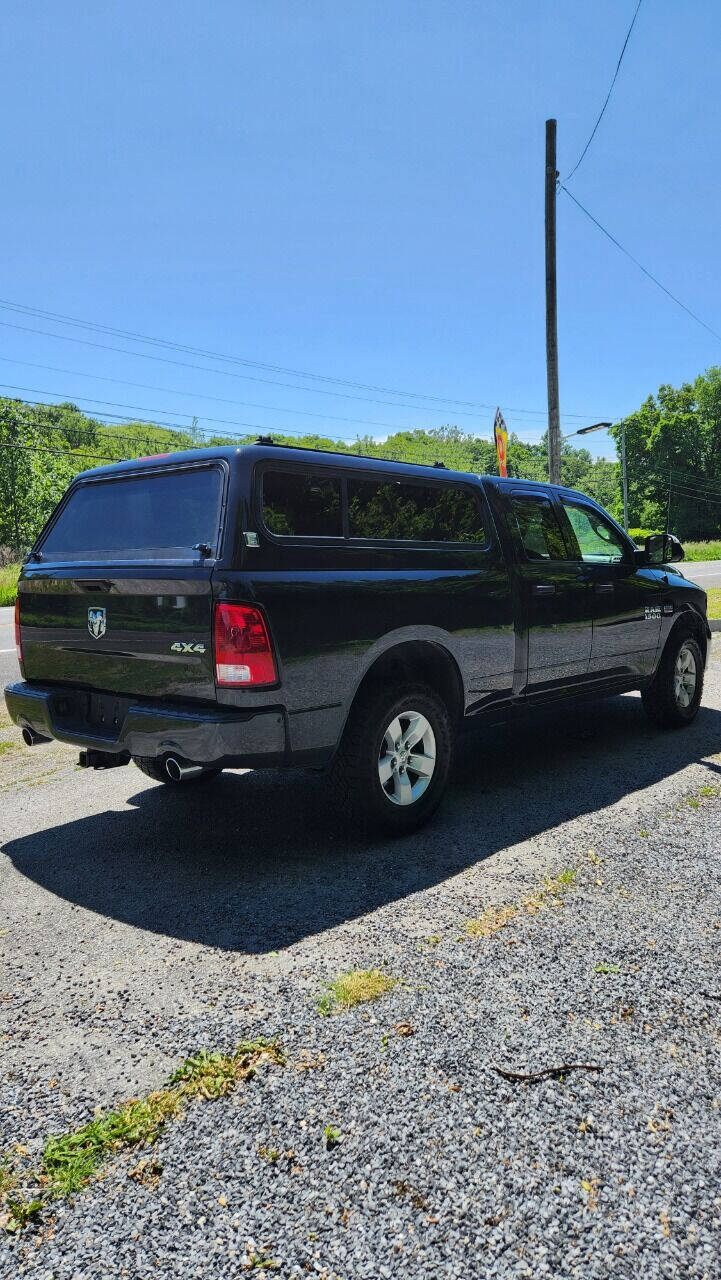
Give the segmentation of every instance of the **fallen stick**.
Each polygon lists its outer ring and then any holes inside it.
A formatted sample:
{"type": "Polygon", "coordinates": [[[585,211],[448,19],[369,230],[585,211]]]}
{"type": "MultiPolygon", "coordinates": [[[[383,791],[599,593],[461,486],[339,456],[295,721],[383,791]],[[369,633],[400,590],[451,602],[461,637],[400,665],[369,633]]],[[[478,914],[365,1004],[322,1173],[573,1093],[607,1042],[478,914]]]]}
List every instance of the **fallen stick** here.
{"type": "Polygon", "coordinates": [[[599,1064],[583,1063],[568,1063],[555,1067],[548,1067],[535,1072],[527,1073],[512,1071],[496,1066],[492,1068],[501,1076],[509,1081],[536,1082],[546,1078],[557,1078],[572,1070],[581,1070],[599,1072],[603,1069],[599,1064]]]}
{"type": "Polygon", "coordinates": [[[721,993],[714,993],[703,991],[698,993],[704,998],[716,1001],[721,1001],[721,993]]]}

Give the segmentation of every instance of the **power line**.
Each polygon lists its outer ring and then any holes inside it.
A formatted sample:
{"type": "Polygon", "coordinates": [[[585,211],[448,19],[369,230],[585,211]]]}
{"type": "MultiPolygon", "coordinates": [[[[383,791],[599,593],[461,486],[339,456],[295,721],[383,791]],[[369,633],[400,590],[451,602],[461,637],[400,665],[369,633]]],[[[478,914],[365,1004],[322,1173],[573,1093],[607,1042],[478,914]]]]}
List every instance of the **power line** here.
{"type": "MultiPolygon", "coordinates": [[[[174,430],[189,436],[193,429],[186,424],[134,417],[130,420],[127,413],[119,414],[103,410],[103,418],[119,419],[123,425],[133,422],[161,430],[174,430]]],[[[196,430],[204,435],[217,436],[228,439],[246,440],[254,437],[256,433],[267,434],[272,430],[259,424],[248,424],[249,432],[241,433],[215,430],[210,427],[197,427],[196,430]]],[[[46,401],[29,401],[18,398],[20,404],[30,407],[45,407],[54,408],[63,407],[74,399],[68,396],[56,404],[46,401]]],[[[130,443],[138,443],[134,436],[122,436],[114,431],[113,424],[104,422],[99,418],[89,418],[101,427],[106,426],[113,431],[112,439],[122,439],[130,443]]],[[[327,435],[323,437],[334,442],[355,443],[357,438],[327,435]]],[[[32,430],[63,430],[60,426],[33,424],[32,430]]],[[[24,390],[34,394],[50,394],[61,395],[61,393],[16,387],[15,390],[24,390]]],[[[283,431],[275,431],[275,435],[303,434],[287,429],[283,431]]],[[[147,412],[170,413],[164,410],[147,410],[147,412]]],[[[116,402],[102,402],[94,401],[94,403],[108,404],[116,402]]],[[[119,406],[115,407],[133,408],[136,406],[119,406]]],[[[77,410],[87,416],[85,410],[77,410]]]]}
{"type": "Polygon", "coordinates": [[[78,453],[70,448],[66,449],[62,449],[41,445],[28,445],[5,441],[0,441],[0,447],[35,452],[40,452],[54,454],[87,460],[102,461],[113,463],[124,460],[107,456],[78,453]]]}
{"type": "Polygon", "coordinates": [[[251,367],[295,377],[299,376],[304,378],[387,394],[434,401],[445,404],[462,405],[469,407],[486,408],[490,406],[452,398],[385,387],[281,366],[217,352],[106,325],[98,322],[85,320],[0,299],[0,307],[24,315],[32,316],[78,327],[91,331],[141,342],[197,356],[251,367]]]}
{"type": "MultiPolygon", "coordinates": [[[[478,417],[478,413],[470,410],[439,408],[416,404],[412,405],[323,389],[297,385],[235,372],[230,370],[215,369],[148,353],[130,350],[67,335],[36,329],[6,321],[0,321],[0,325],[23,332],[35,334],[134,357],[157,361],[175,366],[228,377],[234,377],[279,387],[290,390],[356,400],[366,403],[378,404],[397,409],[407,409],[417,413],[420,411],[446,414],[451,411],[463,416],[478,417]]],[[[504,405],[506,412],[546,418],[546,410],[534,410],[504,405]]],[[[459,401],[458,404],[475,404],[477,409],[493,411],[499,403],[467,402],[459,401]]],[[[588,413],[567,412],[564,418],[581,420],[600,415],[588,413]]],[[[304,411],[283,409],[278,411],[299,413],[304,411]]],[[[227,401],[242,404],[247,402],[227,401]]],[[[200,398],[217,398],[200,396],[200,398]]],[[[328,416],[315,414],[311,416],[328,416]]],[[[407,393],[412,396],[417,393],[407,393]]],[[[17,363],[31,363],[19,361],[17,363]]],[[[404,394],[399,392],[390,394],[404,394]]]]}
{"type": "Polygon", "coordinates": [[[717,339],[721,342],[721,335],[697,315],[677,297],[615,238],[585,207],[568,189],[562,182],[560,187],[596,227],[657,286],[664,293],[689,316],[717,339]]]}
{"type": "MultiPolygon", "coordinates": [[[[107,401],[84,396],[72,396],[46,389],[37,389],[11,384],[0,384],[4,389],[21,391],[35,395],[50,395],[59,397],[62,402],[72,402],[80,400],[93,404],[108,406],[146,413],[155,413],[167,416],[173,414],[178,416],[192,419],[198,415],[187,414],[174,410],[156,409],[107,401]]],[[[264,424],[242,422],[237,420],[231,420],[203,417],[202,421],[223,425],[237,426],[246,428],[250,431],[266,432],[270,429],[264,424]]],[[[179,427],[181,430],[188,431],[189,427],[183,424],[169,424],[157,423],[158,426],[171,425],[179,427]]],[[[290,434],[308,434],[289,428],[283,433],[290,434]]],[[[328,437],[333,438],[351,440],[352,437],[328,437]]],[[[143,419],[135,419],[144,422],[149,420],[143,419]]],[[[215,431],[211,434],[221,434],[215,431]]],[[[110,414],[106,416],[118,416],[110,414]]]]}
{"type": "Polygon", "coordinates": [[[568,183],[579,167],[588,151],[608,105],[614,87],[616,82],[625,53],[642,1],[638,0],[632,20],[627,32],[610,86],[601,110],[586,144],[574,167],[564,180],[568,183]]]}
{"type": "MultiPolygon", "coordinates": [[[[93,332],[127,339],[204,358],[255,368],[288,376],[301,377],[352,388],[420,400],[430,400],[442,405],[461,406],[471,409],[494,410],[495,405],[397,389],[284,367],[183,344],[173,340],[163,339],[53,312],[6,300],[0,299],[0,307],[23,315],[50,320],[55,323],[70,325],[93,332]]],[[[533,410],[517,409],[507,406],[509,411],[544,416],[546,410],[533,410]]],[[[300,390],[311,391],[309,387],[296,388],[300,390]]],[[[425,408],[420,406],[401,406],[415,408],[425,408]]],[[[581,417],[587,415],[567,415],[581,417]]]]}
{"type": "MultiPolygon", "coordinates": [[[[423,429],[396,423],[351,418],[340,415],[320,413],[251,402],[238,401],[229,398],[140,383],[130,380],[62,368],[31,361],[17,360],[12,357],[0,356],[3,362],[54,372],[59,372],[68,376],[88,378],[143,390],[149,390],[165,394],[182,396],[194,400],[205,400],[242,407],[256,407],[272,412],[277,412],[309,417],[334,422],[338,422],[397,431],[423,429]]],[[[230,422],[233,420],[212,419],[200,414],[184,414],[178,410],[171,410],[180,416],[195,417],[202,421],[230,422]]],[[[71,399],[92,400],[88,396],[73,395],[71,399]]],[[[288,434],[295,434],[292,428],[282,428],[288,434]]],[[[97,403],[113,403],[111,402],[93,401],[97,403]]],[[[14,384],[0,384],[9,387],[14,384]]],[[[263,426],[264,432],[269,429],[263,426]]],[[[532,429],[537,429],[534,423],[532,429]]]]}
{"type": "MultiPolygon", "coordinates": [[[[145,352],[134,351],[68,335],[35,329],[5,321],[0,321],[0,325],[7,328],[99,349],[110,351],[132,357],[145,359],[199,371],[206,374],[249,380],[290,390],[298,390],[315,394],[350,399],[397,408],[405,408],[418,412],[420,406],[399,404],[395,402],[324,389],[304,387],[223,369],[216,369],[145,352]]],[[[425,406],[423,411],[447,414],[448,410],[425,406]]],[[[453,411],[464,416],[478,417],[478,413],[459,409],[453,411]]],[[[513,410],[515,412],[541,414],[541,411],[513,410]]],[[[490,405],[480,406],[489,409],[496,407],[490,405]]]]}
{"type": "MultiPolygon", "coordinates": [[[[323,414],[316,412],[254,402],[246,402],[213,395],[145,384],[129,380],[62,368],[29,361],[19,360],[6,356],[0,356],[1,361],[53,372],[59,372],[71,376],[89,378],[144,390],[156,391],[164,394],[177,395],[196,400],[205,400],[243,407],[260,408],[264,410],[351,424],[394,430],[410,429],[394,423],[375,420],[356,419],[333,414],[323,414]]],[[[205,415],[191,415],[203,417],[205,415]]]]}
{"type": "Polygon", "coordinates": [[[688,492],[676,485],[671,485],[671,491],[684,499],[698,501],[696,500],[704,501],[713,505],[717,505],[721,506],[721,498],[713,498],[707,497],[696,492],[688,492]]]}
{"type": "MultiPolygon", "coordinates": [[[[27,452],[36,452],[61,456],[69,458],[111,463],[131,460],[138,455],[134,451],[128,458],[84,452],[87,444],[74,447],[68,443],[64,448],[49,444],[28,444],[0,439],[0,448],[17,449],[27,452]]],[[[387,452],[384,443],[374,442],[369,446],[364,448],[364,452],[383,460],[413,462],[428,465],[434,453],[433,445],[421,441],[413,451],[414,456],[401,458],[387,452]]],[[[444,453],[451,465],[456,461],[458,470],[467,472],[469,459],[462,443],[447,442],[444,446],[444,453]]],[[[108,423],[108,430],[113,433],[99,444],[123,440],[136,449],[144,447],[150,449],[160,442],[151,440],[150,435],[143,437],[124,436],[117,432],[108,423]]],[[[51,434],[62,432],[63,427],[43,423],[30,425],[27,429],[34,433],[45,432],[51,434]]],[[[347,451],[352,456],[362,442],[328,438],[331,443],[351,445],[347,451]]],[[[189,450],[202,449],[207,442],[192,441],[182,447],[189,450]]],[[[28,407],[59,407],[43,402],[18,401],[28,407]]],[[[166,429],[179,425],[147,422],[147,426],[166,429]]],[[[315,449],[316,445],[306,445],[301,441],[299,447],[315,449]]],[[[248,442],[248,437],[238,437],[241,442],[248,442]]],[[[116,414],[107,414],[112,417],[121,417],[116,414]]]]}
{"type": "Polygon", "coordinates": [[[700,479],[690,473],[672,469],[671,475],[679,478],[679,483],[690,488],[696,486],[701,486],[700,491],[704,491],[713,492],[721,495],[721,486],[716,485],[711,481],[700,479]]]}
{"type": "Polygon", "coordinates": [[[721,486],[715,484],[711,481],[701,478],[697,474],[667,467],[662,470],[652,471],[648,473],[649,478],[665,485],[669,484],[669,475],[672,479],[672,483],[677,483],[686,488],[696,490],[701,493],[705,491],[721,495],[721,486]],[[676,482],[673,477],[679,477],[676,482]]]}

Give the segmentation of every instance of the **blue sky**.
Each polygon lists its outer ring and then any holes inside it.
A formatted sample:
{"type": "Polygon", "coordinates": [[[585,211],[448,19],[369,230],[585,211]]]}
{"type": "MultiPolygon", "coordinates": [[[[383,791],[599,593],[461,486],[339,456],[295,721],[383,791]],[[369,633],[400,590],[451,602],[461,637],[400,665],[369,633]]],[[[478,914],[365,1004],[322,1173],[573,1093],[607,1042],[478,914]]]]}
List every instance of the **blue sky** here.
{"type": "MultiPolygon", "coordinates": [[[[389,388],[503,408],[509,425],[527,439],[539,438],[545,413],[543,217],[544,120],[557,116],[561,175],[575,164],[606,92],[636,0],[384,0],[143,0],[4,0],[3,19],[4,178],[0,217],[4,267],[1,298],[266,363],[389,388]]],[[[596,217],[711,326],[721,330],[718,253],[721,116],[721,13],[716,0],[644,0],[608,111],[571,188],[596,217]]],[[[267,430],[312,429],[342,435],[453,422],[489,436],[493,412],[357,390],[366,400],[321,393],[344,387],[240,365],[188,369],[127,353],[151,348],[0,311],[3,322],[125,347],[125,354],[0,326],[0,382],[53,394],[100,399],[158,410],[258,424],[267,430]]],[[[560,388],[565,430],[630,411],[661,382],[680,382],[721,361],[721,343],[673,306],[560,193],[558,212],[560,388]]],[[[608,453],[605,435],[586,442],[608,453]]]]}

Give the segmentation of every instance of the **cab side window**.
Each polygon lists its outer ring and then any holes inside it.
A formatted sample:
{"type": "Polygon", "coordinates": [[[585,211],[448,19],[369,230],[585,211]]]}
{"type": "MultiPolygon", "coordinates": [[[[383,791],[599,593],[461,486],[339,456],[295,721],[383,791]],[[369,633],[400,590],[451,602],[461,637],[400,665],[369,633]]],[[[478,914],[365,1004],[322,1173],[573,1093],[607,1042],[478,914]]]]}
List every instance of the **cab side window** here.
{"type": "Polygon", "coordinates": [[[580,550],[580,557],[585,563],[596,564],[621,563],[625,558],[627,553],[626,546],[618,531],[593,508],[561,498],[562,506],[567,517],[580,550]]]}
{"type": "Polygon", "coordinates": [[[268,471],[263,475],[262,490],[262,508],[263,522],[269,531],[277,535],[308,537],[341,537],[343,533],[340,480],[332,476],[307,472],[268,471]]]}
{"type": "Polygon", "coordinates": [[[433,486],[388,479],[373,479],[349,477],[347,482],[349,529],[349,537],[380,540],[452,542],[485,544],[487,539],[477,498],[469,489],[438,484],[433,486]]]}
{"type": "Polygon", "coordinates": [[[548,498],[541,496],[514,494],[511,500],[513,512],[527,561],[568,560],[569,554],[555,512],[548,498]]]}

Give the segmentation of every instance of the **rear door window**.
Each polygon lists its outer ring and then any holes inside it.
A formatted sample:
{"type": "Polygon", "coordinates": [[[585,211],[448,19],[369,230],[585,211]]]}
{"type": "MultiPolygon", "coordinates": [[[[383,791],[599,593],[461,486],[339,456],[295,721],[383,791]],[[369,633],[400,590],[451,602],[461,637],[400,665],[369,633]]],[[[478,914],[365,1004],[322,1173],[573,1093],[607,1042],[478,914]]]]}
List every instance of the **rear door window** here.
{"type": "Polygon", "coordinates": [[[219,467],[192,468],[83,482],[72,492],[40,547],[44,558],[62,560],[106,560],[195,558],[193,548],[204,542],[215,556],[217,550],[223,477],[219,467]]]}
{"type": "Polygon", "coordinates": [[[347,481],[349,528],[349,537],[399,541],[423,541],[485,544],[488,539],[482,520],[479,502],[471,490],[450,485],[427,485],[383,479],[355,479],[349,477],[347,481]]]}
{"type": "Polygon", "coordinates": [[[337,477],[309,472],[265,471],[262,481],[262,518],[267,529],[272,533],[283,536],[316,537],[343,537],[341,482],[337,477]]]}
{"type": "Polygon", "coordinates": [[[549,499],[542,496],[514,494],[510,501],[526,559],[532,561],[567,560],[569,556],[555,512],[549,499]]]}

